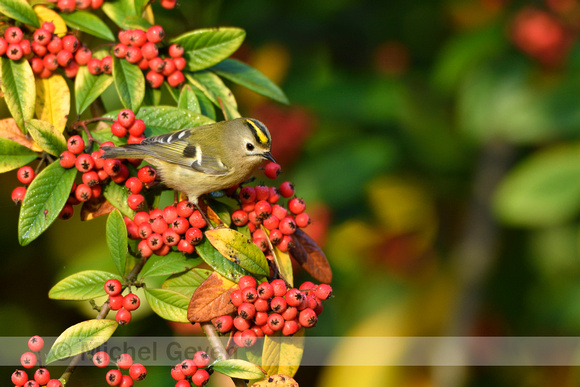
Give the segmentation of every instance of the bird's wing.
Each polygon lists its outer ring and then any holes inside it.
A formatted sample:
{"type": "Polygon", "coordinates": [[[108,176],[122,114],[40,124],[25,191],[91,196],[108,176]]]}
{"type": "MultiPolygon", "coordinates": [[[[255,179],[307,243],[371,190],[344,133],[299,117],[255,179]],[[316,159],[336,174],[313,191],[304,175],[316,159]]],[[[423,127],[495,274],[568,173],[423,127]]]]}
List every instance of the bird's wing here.
{"type": "Polygon", "coordinates": [[[143,152],[159,158],[167,162],[180,165],[206,174],[217,176],[225,175],[230,172],[231,168],[223,163],[220,159],[215,156],[215,148],[204,145],[203,150],[200,144],[200,140],[209,133],[201,131],[193,131],[186,129],[178,131],[151,137],[145,139],[138,145],[134,145],[143,152]]]}

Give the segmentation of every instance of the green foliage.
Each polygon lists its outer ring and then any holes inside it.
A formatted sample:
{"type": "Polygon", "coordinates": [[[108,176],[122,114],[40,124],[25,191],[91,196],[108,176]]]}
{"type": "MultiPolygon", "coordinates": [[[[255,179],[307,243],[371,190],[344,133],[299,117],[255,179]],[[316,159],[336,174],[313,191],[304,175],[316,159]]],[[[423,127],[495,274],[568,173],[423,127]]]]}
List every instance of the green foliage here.
{"type": "Polygon", "coordinates": [[[82,11],[77,11],[69,14],[63,13],[61,16],[70,28],[77,29],[99,38],[111,41],[115,41],[115,36],[104,22],[97,16],[91,13],[82,11]]]}
{"type": "Polygon", "coordinates": [[[29,62],[25,60],[13,61],[5,57],[0,57],[0,78],[2,79],[1,88],[8,107],[12,116],[15,120],[21,130],[26,133],[24,122],[32,118],[34,114],[34,110],[36,94],[36,88],[34,82],[34,76],[29,62]]]}

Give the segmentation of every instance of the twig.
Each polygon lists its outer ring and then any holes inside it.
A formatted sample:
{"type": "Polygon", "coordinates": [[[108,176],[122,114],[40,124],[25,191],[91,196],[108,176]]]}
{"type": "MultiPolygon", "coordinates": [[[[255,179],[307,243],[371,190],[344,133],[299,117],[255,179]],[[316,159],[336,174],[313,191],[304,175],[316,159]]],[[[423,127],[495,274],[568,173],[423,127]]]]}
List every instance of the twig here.
{"type": "MultiPolygon", "coordinates": [[[[212,347],[218,354],[223,360],[227,360],[229,357],[226,350],[223,345],[212,323],[208,321],[209,322],[202,322],[201,326],[208,339],[209,342],[212,347]]],[[[248,387],[245,381],[241,379],[231,378],[235,386],[240,387],[248,387]]]]}

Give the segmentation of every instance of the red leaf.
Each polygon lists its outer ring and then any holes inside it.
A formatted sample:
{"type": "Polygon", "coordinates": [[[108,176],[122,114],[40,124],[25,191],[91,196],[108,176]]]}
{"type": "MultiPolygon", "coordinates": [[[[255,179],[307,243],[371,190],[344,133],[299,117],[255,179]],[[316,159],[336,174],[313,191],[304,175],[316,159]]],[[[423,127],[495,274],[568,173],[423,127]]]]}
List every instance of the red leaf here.
{"type": "Polygon", "coordinates": [[[313,239],[300,229],[297,229],[293,236],[294,246],[291,246],[290,251],[292,256],[313,278],[322,283],[330,283],[332,279],[332,272],[328,261],[323,252],[313,239]]]}

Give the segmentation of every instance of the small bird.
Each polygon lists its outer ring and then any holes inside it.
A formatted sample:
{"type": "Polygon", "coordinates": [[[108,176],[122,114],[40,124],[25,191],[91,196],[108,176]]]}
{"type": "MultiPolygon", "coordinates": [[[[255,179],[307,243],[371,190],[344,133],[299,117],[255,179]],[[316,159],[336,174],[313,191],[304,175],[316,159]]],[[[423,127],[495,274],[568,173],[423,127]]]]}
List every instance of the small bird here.
{"type": "Polygon", "coordinates": [[[121,159],[132,158],[143,159],[156,167],[164,184],[169,187],[186,194],[189,201],[198,207],[198,198],[203,194],[231,187],[248,179],[265,159],[274,161],[271,152],[271,136],[265,125],[256,119],[248,118],[238,118],[233,120],[220,122],[177,131],[144,139],[140,144],[131,144],[118,147],[103,147],[104,153],[100,158],[111,159],[121,159]]]}

